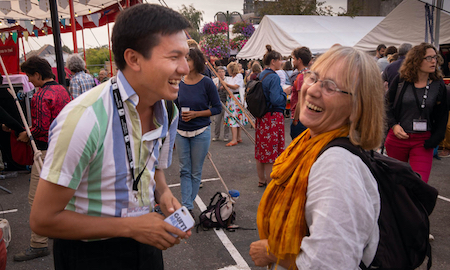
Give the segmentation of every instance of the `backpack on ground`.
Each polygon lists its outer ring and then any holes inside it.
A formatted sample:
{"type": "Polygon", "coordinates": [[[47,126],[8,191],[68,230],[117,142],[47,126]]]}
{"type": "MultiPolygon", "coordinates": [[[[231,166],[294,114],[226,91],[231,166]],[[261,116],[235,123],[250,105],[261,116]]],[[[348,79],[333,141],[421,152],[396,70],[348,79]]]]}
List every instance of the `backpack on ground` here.
{"type": "Polygon", "coordinates": [[[258,78],[247,83],[245,99],[248,107],[247,108],[250,113],[255,117],[260,118],[264,116],[269,110],[271,106],[267,106],[266,99],[263,89],[262,85],[262,81],[266,78],[266,76],[272,73],[277,74],[273,72],[269,72],[265,74],[263,78],[260,81],[258,78]]]}
{"type": "Polygon", "coordinates": [[[211,199],[209,204],[206,210],[201,213],[199,217],[199,222],[197,226],[197,233],[199,226],[202,226],[204,230],[209,230],[209,228],[223,228],[227,229],[232,223],[236,219],[236,214],[234,210],[234,201],[229,194],[221,192],[217,192],[211,199]]]}
{"type": "Polygon", "coordinates": [[[377,182],[381,203],[381,209],[378,221],[380,238],[376,254],[372,263],[367,267],[361,262],[360,269],[415,269],[421,265],[428,255],[428,262],[427,269],[431,269],[431,246],[429,242],[429,221],[428,217],[434,209],[438,195],[438,191],[423,181],[418,173],[414,172],[408,164],[372,151],[365,151],[361,148],[352,144],[348,138],[337,138],[328,144],[321,152],[322,153],[330,147],[339,146],[360,157],[370,170],[377,182]]]}

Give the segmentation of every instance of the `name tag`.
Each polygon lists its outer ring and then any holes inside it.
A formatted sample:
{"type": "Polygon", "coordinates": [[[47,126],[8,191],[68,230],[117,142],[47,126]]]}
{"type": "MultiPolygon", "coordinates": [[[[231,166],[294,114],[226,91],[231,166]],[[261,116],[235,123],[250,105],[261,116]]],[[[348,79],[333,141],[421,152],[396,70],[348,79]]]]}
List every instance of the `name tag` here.
{"type": "Polygon", "coordinates": [[[150,212],[150,207],[148,206],[142,206],[142,207],[124,208],[122,209],[121,213],[121,217],[137,217],[142,215],[147,214],[150,212]]]}
{"type": "Polygon", "coordinates": [[[427,120],[425,119],[414,119],[413,122],[413,130],[416,131],[427,131],[427,120]]]}

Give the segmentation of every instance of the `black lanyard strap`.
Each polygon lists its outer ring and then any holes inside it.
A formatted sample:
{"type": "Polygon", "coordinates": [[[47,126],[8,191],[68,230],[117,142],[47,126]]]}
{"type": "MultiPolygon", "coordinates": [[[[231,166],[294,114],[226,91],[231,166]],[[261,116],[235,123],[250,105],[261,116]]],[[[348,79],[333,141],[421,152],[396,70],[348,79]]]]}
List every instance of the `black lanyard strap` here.
{"type": "Polygon", "coordinates": [[[154,143],[152,152],[151,152],[143,169],[139,174],[137,178],[135,178],[134,171],[134,164],[131,147],[130,138],[128,130],[127,125],[123,103],[116,78],[114,76],[111,80],[114,98],[115,104],[118,110],[119,115],[120,119],[120,123],[122,128],[124,140],[126,148],[126,152],[128,160],[132,178],[133,184],[133,191],[138,191],[138,185],[142,175],[148,163],[150,157],[154,149],[156,142],[154,143]]]}
{"type": "Polygon", "coordinates": [[[424,94],[422,98],[422,103],[420,104],[417,92],[417,89],[413,83],[412,87],[413,85],[413,91],[416,102],[416,104],[420,113],[420,116],[422,116],[422,114],[426,106],[426,99],[428,98],[428,94],[429,90],[430,80],[427,80],[427,85],[426,85],[424,94]]]}

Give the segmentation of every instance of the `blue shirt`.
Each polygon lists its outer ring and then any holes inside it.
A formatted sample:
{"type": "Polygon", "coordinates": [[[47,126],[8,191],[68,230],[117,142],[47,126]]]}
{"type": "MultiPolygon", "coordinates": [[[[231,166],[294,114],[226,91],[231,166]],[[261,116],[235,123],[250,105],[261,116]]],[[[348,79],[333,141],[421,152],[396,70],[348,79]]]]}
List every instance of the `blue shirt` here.
{"type": "Polygon", "coordinates": [[[270,69],[266,69],[260,73],[259,78],[260,80],[265,79],[261,82],[266,99],[267,106],[269,107],[271,112],[283,112],[285,108],[287,99],[287,95],[283,90],[280,84],[280,77],[270,69]],[[265,75],[270,72],[271,73],[264,78],[265,75]]]}
{"type": "MultiPolygon", "coordinates": [[[[175,102],[178,108],[185,107],[189,107],[191,111],[197,111],[210,110],[213,115],[219,114],[222,109],[217,89],[211,78],[204,76],[198,83],[191,85],[181,82],[179,88],[178,97],[175,102]]],[[[178,129],[185,131],[195,131],[211,124],[210,117],[198,117],[186,122],[181,119],[181,108],[178,124],[178,129]]]]}

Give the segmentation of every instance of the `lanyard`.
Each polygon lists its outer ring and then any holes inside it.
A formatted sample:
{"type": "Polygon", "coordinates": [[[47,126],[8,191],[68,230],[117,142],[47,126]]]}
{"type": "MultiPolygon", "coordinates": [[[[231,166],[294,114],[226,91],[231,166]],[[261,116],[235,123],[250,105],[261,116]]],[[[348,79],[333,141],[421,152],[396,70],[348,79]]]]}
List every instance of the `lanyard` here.
{"type": "Polygon", "coordinates": [[[426,100],[428,96],[429,88],[430,81],[428,80],[427,79],[427,84],[425,88],[425,90],[422,101],[422,104],[419,103],[419,101],[417,93],[417,89],[414,84],[412,85],[413,87],[414,96],[416,101],[416,106],[417,104],[418,109],[420,112],[420,116],[421,118],[424,108],[425,110],[426,104],[426,100]]]}
{"type": "Polygon", "coordinates": [[[115,104],[118,110],[119,115],[125,143],[127,155],[133,183],[133,190],[135,194],[135,199],[137,199],[138,184],[139,184],[142,175],[155,148],[156,142],[154,142],[152,151],[151,151],[143,169],[138,175],[135,179],[134,170],[134,164],[131,147],[129,135],[126,121],[125,112],[122,99],[119,90],[117,82],[114,76],[111,80],[115,104]]]}

